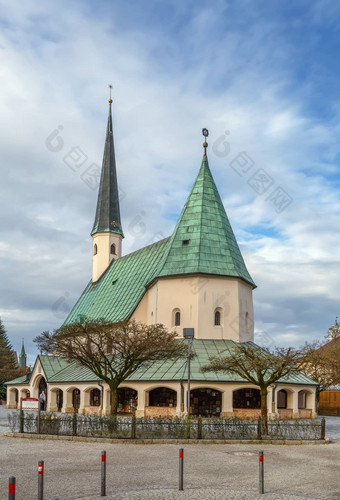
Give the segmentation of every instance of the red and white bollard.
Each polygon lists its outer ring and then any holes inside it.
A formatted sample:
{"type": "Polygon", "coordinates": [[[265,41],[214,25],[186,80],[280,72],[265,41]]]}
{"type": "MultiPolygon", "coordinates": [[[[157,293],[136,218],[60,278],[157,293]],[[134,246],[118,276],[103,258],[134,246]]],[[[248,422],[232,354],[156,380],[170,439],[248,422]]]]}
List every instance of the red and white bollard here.
{"type": "Polygon", "coordinates": [[[184,469],[183,465],[184,459],[184,451],[182,447],[180,450],[179,448],[179,490],[182,491],[183,491],[183,475],[184,469]]]}
{"type": "Polygon", "coordinates": [[[9,476],[9,482],[8,495],[8,499],[11,500],[15,500],[15,477],[11,476],[10,478],[9,476]]]}
{"type": "Polygon", "coordinates": [[[106,451],[102,451],[101,456],[101,496],[106,496],[106,451]]]}
{"type": "Polygon", "coordinates": [[[39,461],[38,464],[38,500],[43,500],[43,496],[44,480],[44,461],[39,461]]]}
{"type": "Polygon", "coordinates": [[[264,462],[263,451],[260,451],[259,454],[259,492],[260,494],[264,494],[264,462]]]}

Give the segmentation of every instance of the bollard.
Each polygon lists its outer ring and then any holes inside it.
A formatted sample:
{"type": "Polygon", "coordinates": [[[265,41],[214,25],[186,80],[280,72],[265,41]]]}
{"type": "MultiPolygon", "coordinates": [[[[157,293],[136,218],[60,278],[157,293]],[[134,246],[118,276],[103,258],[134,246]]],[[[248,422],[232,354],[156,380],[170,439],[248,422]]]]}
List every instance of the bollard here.
{"type": "Polygon", "coordinates": [[[264,494],[264,463],[263,459],[264,459],[263,455],[263,451],[259,451],[259,492],[260,494],[264,494]]]}
{"type": "Polygon", "coordinates": [[[183,466],[184,456],[184,452],[183,448],[180,448],[179,451],[179,490],[182,491],[183,491],[183,473],[184,469],[183,466]]]}
{"type": "Polygon", "coordinates": [[[39,461],[38,464],[38,500],[43,500],[43,496],[44,480],[44,461],[39,461]]]}
{"type": "Polygon", "coordinates": [[[323,440],[325,439],[325,417],[323,417],[321,421],[321,432],[320,439],[323,440]]]}
{"type": "Polygon", "coordinates": [[[41,417],[40,402],[39,403],[38,409],[37,426],[37,433],[40,434],[41,422],[41,417]]]}
{"type": "Polygon", "coordinates": [[[11,476],[10,478],[9,476],[9,482],[8,495],[8,499],[11,500],[15,500],[15,477],[11,476]]]}
{"type": "Polygon", "coordinates": [[[101,496],[106,496],[106,451],[102,451],[101,454],[101,496]]]}
{"type": "Polygon", "coordinates": [[[20,397],[20,402],[19,421],[19,432],[22,433],[24,432],[24,414],[22,406],[22,397],[20,397]]]}

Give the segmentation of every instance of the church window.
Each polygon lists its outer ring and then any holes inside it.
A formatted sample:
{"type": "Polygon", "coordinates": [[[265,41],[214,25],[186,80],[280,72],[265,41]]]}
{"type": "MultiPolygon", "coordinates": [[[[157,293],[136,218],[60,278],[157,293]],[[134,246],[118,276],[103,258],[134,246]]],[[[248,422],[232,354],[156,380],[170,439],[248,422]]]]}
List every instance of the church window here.
{"type": "Polygon", "coordinates": [[[117,245],[113,244],[111,246],[111,254],[116,255],[116,246],[117,245]]]}
{"type": "Polygon", "coordinates": [[[250,313],[246,312],[246,329],[248,333],[249,330],[249,314],[250,313]]]}
{"type": "Polygon", "coordinates": [[[189,245],[189,241],[191,240],[183,240],[182,243],[183,246],[188,246],[189,245]]]}
{"type": "Polygon", "coordinates": [[[95,244],[93,248],[93,255],[97,255],[97,244],[95,244]]]}
{"type": "Polygon", "coordinates": [[[214,314],[214,325],[217,326],[221,326],[222,324],[222,309],[220,308],[216,308],[214,314]]]}
{"type": "Polygon", "coordinates": [[[180,313],[178,310],[175,314],[175,326],[180,326],[180,313]]]}

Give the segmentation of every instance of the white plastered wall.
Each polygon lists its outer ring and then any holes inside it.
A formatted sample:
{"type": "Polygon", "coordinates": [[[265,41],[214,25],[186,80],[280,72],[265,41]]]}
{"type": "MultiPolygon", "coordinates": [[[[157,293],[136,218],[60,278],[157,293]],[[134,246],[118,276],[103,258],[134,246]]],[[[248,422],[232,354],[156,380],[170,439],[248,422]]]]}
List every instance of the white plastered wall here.
{"type": "Polygon", "coordinates": [[[133,315],[133,319],[149,324],[162,323],[169,329],[174,328],[174,311],[179,309],[181,316],[180,326],[176,328],[180,337],[184,328],[195,328],[195,338],[204,339],[230,339],[236,341],[253,341],[254,337],[253,303],[252,298],[252,287],[237,279],[209,276],[187,276],[189,277],[166,278],[158,280],[148,290],[137,307],[133,315]],[[214,315],[217,308],[221,313],[221,323],[218,327],[214,325],[214,315]]]}

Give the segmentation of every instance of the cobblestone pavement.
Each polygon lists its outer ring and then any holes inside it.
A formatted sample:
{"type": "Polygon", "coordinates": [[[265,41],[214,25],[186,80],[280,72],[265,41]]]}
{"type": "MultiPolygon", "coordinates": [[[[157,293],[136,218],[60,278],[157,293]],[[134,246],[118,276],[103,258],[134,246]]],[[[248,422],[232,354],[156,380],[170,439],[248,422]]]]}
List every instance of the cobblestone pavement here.
{"type": "Polygon", "coordinates": [[[17,483],[16,500],[37,499],[37,465],[39,460],[45,460],[45,500],[100,499],[100,456],[103,449],[107,451],[107,498],[117,500],[208,499],[238,499],[243,500],[265,498],[273,500],[340,499],[340,443],[296,445],[262,445],[265,459],[265,495],[258,495],[258,459],[259,445],[243,444],[196,444],[184,445],[184,492],[178,492],[178,444],[133,444],[26,439],[0,436],[0,499],[7,498],[8,476],[15,475],[17,483]]]}

